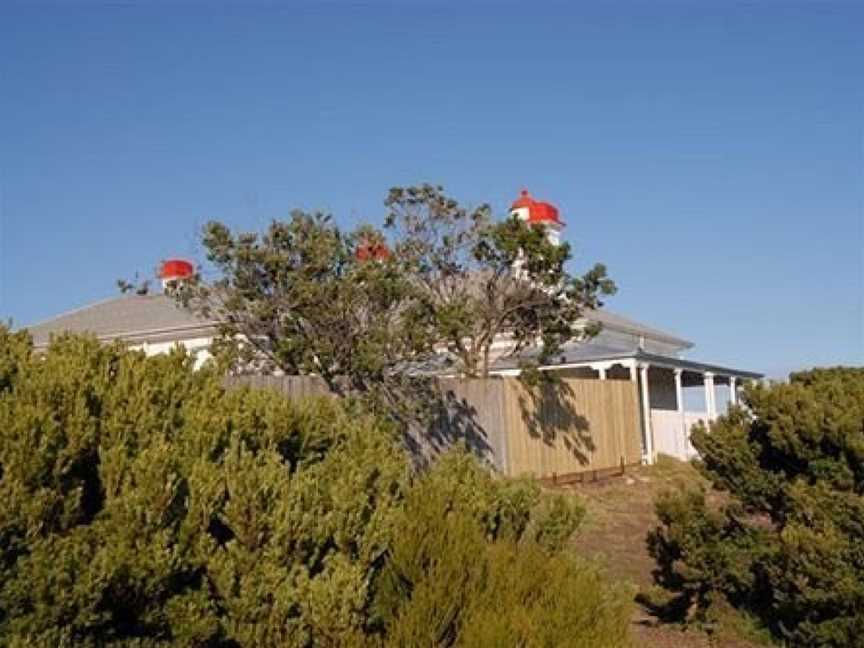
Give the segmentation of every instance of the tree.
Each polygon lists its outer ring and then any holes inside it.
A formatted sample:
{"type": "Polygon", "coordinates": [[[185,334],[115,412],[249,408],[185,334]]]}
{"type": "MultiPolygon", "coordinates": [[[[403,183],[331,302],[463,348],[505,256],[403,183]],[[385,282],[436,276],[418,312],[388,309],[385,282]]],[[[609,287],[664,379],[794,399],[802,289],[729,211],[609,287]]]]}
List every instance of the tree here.
{"type": "Polygon", "coordinates": [[[0,643],[11,646],[148,646],[279,647],[425,645],[416,620],[428,617],[453,629],[437,646],[528,645],[537,638],[537,645],[624,645],[629,615],[624,591],[608,585],[593,567],[565,554],[564,544],[582,517],[571,496],[547,497],[535,483],[494,478],[465,452],[455,452],[422,476],[413,476],[389,425],[329,397],[293,402],[270,390],[226,389],[216,368],[193,369],[195,360],[181,351],[150,357],[117,344],[102,345],[94,338],[56,337],[45,352],[36,355],[26,334],[11,334],[0,325],[0,643]],[[438,577],[475,567],[450,598],[457,623],[440,618],[440,595],[449,585],[438,577]],[[476,636],[495,615],[500,588],[505,587],[512,628],[498,618],[492,643],[476,636]],[[509,637],[535,628],[545,632],[524,642],[509,637]]]}
{"type": "Polygon", "coordinates": [[[142,296],[149,295],[151,284],[150,280],[140,280],[136,272],[133,281],[131,281],[121,278],[116,281],[116,285],[121,294],[125,295],[133,291],[137,295],[142,296]]]}
{"type": "Polygon", "coordinates": [[[206,224],[202,243],[219,277],[210,283],[197,278],[176,287],[176,294],[182,303],[219,322],[219,335],[214,344],[214,354],[227,359],[235,371],[280,371],[293,375],[319,375],[336,395],[359,397],[398,418],[412,402],[410,395],[418,383],[410,368],[432,354],[432,340],[414,295],[416,290],[398,259],[383,254],[383,237],[370,226],[345,234],[325,214],[294,211],[288,221],[273,221],[264,234],[232,233],[226,225],[216,222],[206,224]],[[358,255],[358,248],[373,253],[358,255]]]}
{"type": "Polygon", "coordinates": [[[44,355],[22,353],[21,342],[0,328],[0,357],[15,362],[0,393],[0,635],[8,645],[145,645],[304,646],[348,643],[363,632],[363,611],[371,595],[367,585],[386,551],[389,522],[408,483],[407,463],[387,428],[368,417],[347,412],[333,398],[292,403],[273,392],[225,389],[217,371],[193,369],[193,359],[181,352],[152,357],[88,339],[66,337],[54,340],[44,355]]]}
{"type": "Polygon", "coordinates": [[[626,645],[631,593],[626,586],[607,586],[596,567],[564,548],[583,511],[569,496],[561,495],[544,497],[545,507],[532,506],[541,491],[535,482],[493,480],[468,454],[446,454],[433,470],[416,480],[395,523],[388,560],[377,581],[374,613],[386,630],[389,646],[496,646],[617,647],[626,645]]]}
{"type": "Polygon", "coordinates": [[[789,383],[747,388],[744,408],[736,408],[707,428],[698,427],[691,437],[701,456],[701,469],[717,491],[711,498],[699,493],[667,494],[656,503],[661,524],[648,539],[658,563],[659,583],[673,593],[671,608],[698,620],[709,620],[714,606],[725,603],[757,618],[780,639],[794,646],[861,646],[864,633],[864,430],[864,368],[834,368],[792,374],[789,383]]]}
{"type": "Polygon", "coordinates": [[[572,338],[588,338],[598,330],[593,326],[579,326],[585,311],[602,306],[600,296],[614,293],[615,287],[602,264],[597,264],[583,276],[571,276],[565,267],[572,254],[568,244],[555,245],[548,240],[542,227],[530,225],[513,216],[501,222],[493,222],[488,204],[469,210],[445,194],[441,186],[393,187],[385,203],[388,209],[386,227],[395,234],[395,252],[404,262],[430,321],[436,343],[458,357],[460,371],[466,376],[488,376],[493,344],[506,337],[511,345],[506,354],[515,356],[533,348],[533,365],[542,364],[572,338]]]}
{"type": "Polygon", "coordinates": [[[440,187],[426,186],[392,189],[387,199],[386,228],[396,236],[391,250],[383,233],[368,225],[344,234],[326,215],[294,212],[288,222],[274,221],[263,235],[231,232],[225,225],[213,221],[205,227],[203,244],[218,276],[212,283],[198,278],[177,288],[182,303],[219,322],[220,334],[214,349],[231,358],[234,369],[320,375],[336,394],[363,398],[397,417],[429,397],[418,395],[421,370],[447,350],[457,359],[454,370],[468,376],[487,376],[490,366],[490,349],[502,334],[512,340],[512,355],[536,346],[535,362],[541,362],[575,336],[592,334],[592,327],[577,327],[584,310],[600,306],[600,295],[613,293],[615,287],[599,264],[582,277],[572,277],[564,267],[570,256],[569,245],[550,245],[542,231],[513,218],[495,224],[486,205],[470,212],[445,195],[440,187]]]}

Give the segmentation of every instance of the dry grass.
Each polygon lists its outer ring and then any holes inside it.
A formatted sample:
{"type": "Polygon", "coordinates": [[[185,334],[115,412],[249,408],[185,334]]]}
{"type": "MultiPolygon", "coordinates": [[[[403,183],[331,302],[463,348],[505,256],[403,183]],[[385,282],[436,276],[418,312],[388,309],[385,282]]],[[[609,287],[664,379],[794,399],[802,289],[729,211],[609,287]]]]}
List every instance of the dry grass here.
{"type": "MultiPolygon", "coordinates": [[[[661,457],[654,466],[642,467],[628,471],[626,475],[596,482],[569,486],[565,490],[578,494],[586,503],[587,515],[582,529],[574,541],[576,549],[581,554],[599,559],[606,567],[610,576],[631,582],[640,590],[653,584],[652,573],[655,565],[646,548],[646,535],[657,523],[654,511],[654,499],[661,491],[678,490],[707,483],[691,465],[666,457],[661,457]]],[[[704,633],[661,624],[645,610],[638,607],[632,623],[635,645],[654,648],[754,648],[758,645],[738,637],[733,628],[710,636],[704,633]]]]}

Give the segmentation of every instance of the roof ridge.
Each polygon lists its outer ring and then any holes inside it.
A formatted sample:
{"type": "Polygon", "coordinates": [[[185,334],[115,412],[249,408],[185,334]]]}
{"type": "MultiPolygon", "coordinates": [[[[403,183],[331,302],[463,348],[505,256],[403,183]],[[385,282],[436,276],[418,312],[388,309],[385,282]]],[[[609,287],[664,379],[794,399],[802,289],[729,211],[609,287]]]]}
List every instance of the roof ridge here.
{"type": "Polygon", "coordinates": [[[17,330],[34,328],[39,327],[93,308],[99,307],[110,303],[136,299],[154,299],[158,298],[166,300],[176,306],[176,303],[163,293],[156,293],[143,295],[135,294],[123,294],[113,297],[109,297],[76,307],[53,316],[23,325],[17,327],[17,330]]]}
{"type": "MultiPolygon", "coordinates": [[[[596,309],[586,309],[585,316],[589,318],[591,313],[605,313],[621,320],[623,320],[617,325],[637,330],[642,330],[670,342],[681,343],[693,348],[694,344],[692,341],[682,337],[677,333],[665,329],[653,324],[645,323],[641,321],[607,308],[604,306],[596,309]]],[[[614,328],[614,323],[609,325],[614,328]]]]}
{"type": "Polygon", "coordinates": [[[75,314],[82,311],[114,301],[125,298],[132,297],[131,295],[121,295],[113,297],[106,298],[68,310],[53,316],[27,324],[18,328],[32,328],[43,325],[67,316],[75,314]]]}

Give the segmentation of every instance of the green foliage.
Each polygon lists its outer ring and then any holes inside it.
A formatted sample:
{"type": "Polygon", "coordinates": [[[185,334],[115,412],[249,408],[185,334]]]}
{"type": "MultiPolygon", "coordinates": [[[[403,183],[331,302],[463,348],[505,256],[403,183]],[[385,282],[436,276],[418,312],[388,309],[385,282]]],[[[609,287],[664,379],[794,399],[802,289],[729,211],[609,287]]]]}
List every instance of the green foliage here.
{"type": "Polygon", "coordinates": [[[668,616],[679,616],[695,608],[700,611],[709,610],[717,601],[717,594],[721,593],[737,604],[756,606],[761,603],[754,573],[758,570],[761,562],[770,558],[767,530],[749,526],[742,518],[742,511],[730,507],[720,511],[707,506],[704,494],[696,491],[685,491],[679,494],[667,493],[659,497],[656,503],[656,511],[661,526],[649,536],[649,551],[659,560],[657,580],[664,587],[682,593],[679,597],[667,599],[664,612],[668,616]]]}
{"type": "Polygon", "coordinates": [[[689,493],[663,496],[656,505],[661,524],[650,536],[649,545],[658,562],[658,583],[678,595],[666,606],[668,611],[705,620],[714,604],[727,603],[761,620],[777,637],[797,646],[861,646],[864,633],[864,369],[838,368],[792,374],[788,384],[749,387],[745,396],[746,408],[735,409],[710,427],[695,430],[692,439],[702,458],[701,469],[720,493],[708,500],[703,494],[689,493]]]}
{"type": "Polygon", "coordinates": [[[529,224],[514,216],[494,223],[488,204],[469,211],[443,192],[443,187],[424,184],[418,186],[392,188],[385,203],[389,211],[385,225],[395,236],[395,254],[405,262],[437,344],[447,348],[459,361],[459,370],[469,376],[487,376],[489,371],[491,346],[499,336],[506,335],[512,341],[511,355],[529,349],[537,351],[534,364],[545,361],[565,343],[578,336],[591,336],[597,329],[577,326],[585,310],[600,307],[602,296],[614,293],[615,287],[602,264],[597,264],[583,276],[572,276],[565,268],[572,254],[568,244],[555,245],[549,242],[543,229],[529,224]]]}
{"type": "Polygon", "coordinates": [[[32,341],[26,332],[14,333],[0,323],[0,393],[9,389],[14,381],[21,366],[32,352],[32,341]]]}
{"type": "Polygon", "coordinates": [[[604,583],[595,569],[561,551],[582,516],[578,505],[546,497],[534,483],[494,478],[465,452],[454,452],[423,477],[414,477],[390,427],[331,398],[294,403],[271,391],[224,388],[216,370],[192,371],[193,360],[180,352],[152,357],[87,338],[56,338],[44,355],[34,355],[28,337],[0,328],[0,644],[12,646],[160,646],[339,646],[426,645],[433,632],[446,645],[518,645],[591,645],[591,637],[610,637],[609,646],[621,645],[627,625],[624,595],[604,583]],[[510,626],[493,614],[499,599],[506,602],[510,626]]]}
{"type": "Polygon", "coordinates": [[[398,519],[389,560],[378,582],[377,615],[392,646],[626,646],[630,592],[605,584],[594,567],[561,550],[581,518],[582,508],[573,508],[563,496],[548,501],[531,482],[497,483],[466,455],[446,456],[408,495],[403,513],[398,519]]]}
{"type": "Polygon", "coordinates": [[[116,285],[121,294],[125,295],[134,291],[135,294],[141,296],[149,294],[151,287],[151,283],[149,279],[141,280],[139,277],[137,273],[136,273],[132,282],[124,278],[121,278],[116,281],[116,285]]]}
{"type": "Polygon", "coordinates": [[[45,357],[25,357],[0,399],[0,545],[3,554],[0,600],[3,636],[46,644],[58,641],[97,645],[141,639],[190,645],[233,641],[243,645],[308,645],[312,636],[349,640],[361,630],[370,572],[386,551],[390,519],[407,484],[407,463],[387,432],[368,418],[349,417],[337,403],[325,399],[296,405],[271,392],[240,390],[225,392],[214,372],[193,372],[190,358],[179,353],[151,358],[91,340],[67,338],[55,341],[45,357]]]}
{"type": "Polygon", "coordinates": [[[514,218],[493,224],[488,206],[468,211],[437,187],[425,185],[392,189],[385,203],[388,210],[385,225],[393,239],[390,251],[384,233],[367,224],[352,232],[342,232],[325,214],[294,211],[287,221],[274,221],[262,234],[233,232],[219,221],[206,224],[202,241],[217,278],[211,282],[196,277],[172,288],[182,304],[220,322],[220,334],[212,349],[236,370],[268,371],[278,369],[290,374],[321,376],[335,393],[362,399],[379,413],[405,419],[433,395],[412,370],[442,359],[441,351],[448,350],[458,372],[471,376],[488,374],[492,342],[501,334],[512,337],[514,354],[535,346],[540,361],[576,335],[593,333],[592,327],[576,328],[585,309],[599,307],[601,296],[615,291],[600,263],[580,278],[569,275],[565,267],[571,255],[569,246],[549,244],[542,230],[514,218]]]}
{"type": "Polygon", "coordinates": [[[214,282],[204,282],[200,276],[172,288],[180,302],[202,315],[219,321],[220,332],[211,350],[236,371],[268,372],[277,369],[291,375],[315,375],[323,378],[334,393],[363,399],[381,413],[400,413],[412,403],[420,382],[404,369],[430,356],[432,344],[412,296],[415,291],[398,260],[391,257],[363,259],[356,254],[359,245],[380,245],[382,236],[367,226],[353,233],[342,232],[328,216],[294,211],[288,221],[273,221],[264,233],[235,233],[219,222],[209,222],[204,229],[203,244],[219,278],[214,282]]]}
{"type": "Polygon", "coordinates": [[[487,574],[482,593],[469,608],[459,645],[481,648],[488,646],[522,646],[588,648],[599,646],[614,648],[630,645],[628,640],[632,593],[627,586],[607,586],[596,567],[570,554],[562,553],[550,557],[536,545],[518,546],[508,543],[493,545],[487,553],[487,574]]]}

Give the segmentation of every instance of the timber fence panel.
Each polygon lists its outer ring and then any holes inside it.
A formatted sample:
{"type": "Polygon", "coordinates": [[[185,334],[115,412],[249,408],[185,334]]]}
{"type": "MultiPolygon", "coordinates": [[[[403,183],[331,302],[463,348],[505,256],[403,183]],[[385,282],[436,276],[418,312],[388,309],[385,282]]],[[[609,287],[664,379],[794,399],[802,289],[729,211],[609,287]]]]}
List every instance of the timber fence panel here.
{"type": "Polygon", "coordinates": [[[465,443],[468,448],[503,472],[507,470],[507,453],[505,434],[507,423],[504,410],[506,383],[501,378],[479,379],[458,379],[450,378],[437,380],[438,413],[427,434],[435,443],[434,452],[438,453],[459,442],[465,443]]]}
{"type": "MultiPolygon", "coordinates": [[[[596,471],[605,471],[639,463],[641,456],[640,410],[636,384],[630,381],[563,378],[555,383],[529,388],[515,378],[494,377],[487,379],[439,379],[426,397],[433,407],[431,420],[410,425],[405,441],[410,452],[423,463],[460,442],[504,474],[513,475],[530,474],[540,478],[596,471]]],[[[275,376],[252,375],[227,378],[225,384],[274,389],[293,399],[332,394],[323,380],[310,376],[275,376]]]]}
{"type": "Polygon", "coordinates": [[[325,396],[332,395],[326,384],[322,379],[315,376],[281,376],[252,374],[252,375],[228,376],[225,381],[226,386],[249,386],[255,388],[273,389],[292,399],[297,399],[312,396],[325,396]]]}
{"type": "Polygon", "coordinates": [[[508,381],[508,394],[506,432],[509,463],[507,472],[512,475],[529,474],[539,477],[605,470],[638,463],[641,457],[637,427],[638,397],[630,381],[578,379],[565,378],[554,384],[528,389],[516,380],[508,381]]]}

